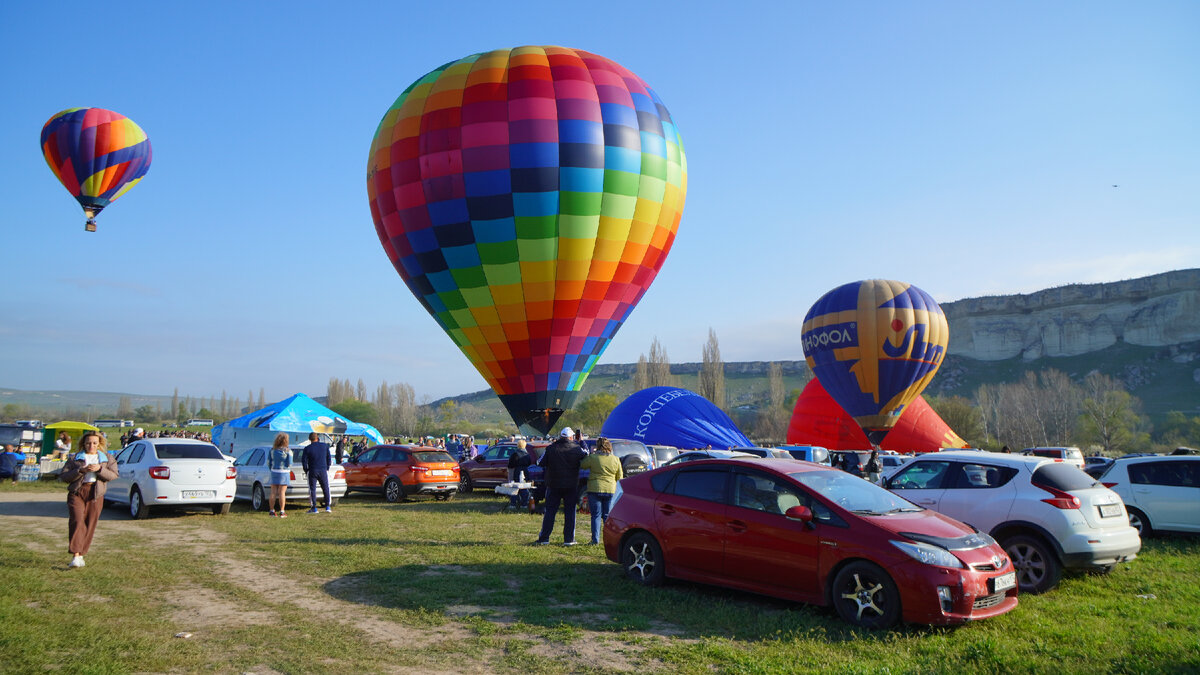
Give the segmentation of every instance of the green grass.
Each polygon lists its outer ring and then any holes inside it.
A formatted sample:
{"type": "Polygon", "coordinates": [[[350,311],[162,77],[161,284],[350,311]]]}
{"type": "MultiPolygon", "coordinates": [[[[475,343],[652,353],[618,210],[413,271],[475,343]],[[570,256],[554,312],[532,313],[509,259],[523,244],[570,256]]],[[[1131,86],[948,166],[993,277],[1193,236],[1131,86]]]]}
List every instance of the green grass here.
{"type": "MultiPolygon", "coordinates": [[[[904,627],[880,634],[851,629],[828,610],[682,582],[647,590],[628,582],[598,547],[532,547],[541,517],[502,511],[503,499],[478,492],[447,503],[424,501],[387,505],[372,496],[350,496],[329,515],[296,514],[281,522],[238,505],[224,518],[202,513],[164,513],[139,522],[111,512],[86,569],[65,571],[65,518],[12,522],[0,550],[6,582],[0,591],[0,666],[6,672],[241,672],[268,668],[281,672],[493,671],[531,673],[639,671],[697,673],[860,672],[1198,672],[1200,665],[1200,538],[1147,539],[1140,558],[1106,576],[1067,575],[1058,589],[1042,596],[1022,596],[1019,608],[1001,617],[956,628],[904,627]],[[178,608],[173,588],[241,610],[208,624],[178,608]],[[296,593],[315,600],[315,607],[288,601],[296,593]],[[185,629],[197,635],[187,640],[172,637],[185,629]],[[366,623],[384,626],[385,640],[366,623]]],[[[9,489],[32,493],[62,488],[34,483],[9,489]]],[[[586,541],[587,521],[580,517],[576,536],[586,541]]]]}

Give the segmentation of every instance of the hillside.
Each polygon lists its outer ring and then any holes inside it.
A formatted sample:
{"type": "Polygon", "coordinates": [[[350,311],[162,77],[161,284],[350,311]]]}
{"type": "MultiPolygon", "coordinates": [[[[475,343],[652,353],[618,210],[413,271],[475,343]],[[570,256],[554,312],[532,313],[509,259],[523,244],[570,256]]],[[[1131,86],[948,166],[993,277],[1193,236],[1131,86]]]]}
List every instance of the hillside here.
{"type": "MultiPolygon", "coordinates": [[[[1029,294],[966,299],[943,304],[949,322],[951,339],[946,360],[927,392],[934,394],[970,397],[981,384],[1016,381],[1027,372],[1055,368],[1078,380],[1095,370],[1121,380],[1132,394],[1142,401],[1145,413],[1157,421],[1173,410],[1200,415],[1200,269],[1189,269],[1105,284],[1070,285],[1029,294]]],[[[133,408],[145,405],[169,407],[171,397],[108,392],[26,391],[0,388],[0,405],[16,403],[36,409],[88,411],[92,418],[113,415],[121,395],[130,396],[133,408]]],[[[767,398],[767,361],[726,363],[726,382],[733,415],[750,414],[767,398]]],[[[599,392],[613,393],[619,400],[631,393],[635,364],[603,364],[596,366],[581,392],[580,401],[599,392]]],[[[449,400],[472,406],[482,422],[508,423],[508,416],[490,389],[433,401],[432,407],[449,400]]],[[[804,361],[781,361],[786,389],[800,389],[811,376],[804,361]]],[[[683,388],[697,389],[700,363],[681,363],[670,366],[683,388]]]]}

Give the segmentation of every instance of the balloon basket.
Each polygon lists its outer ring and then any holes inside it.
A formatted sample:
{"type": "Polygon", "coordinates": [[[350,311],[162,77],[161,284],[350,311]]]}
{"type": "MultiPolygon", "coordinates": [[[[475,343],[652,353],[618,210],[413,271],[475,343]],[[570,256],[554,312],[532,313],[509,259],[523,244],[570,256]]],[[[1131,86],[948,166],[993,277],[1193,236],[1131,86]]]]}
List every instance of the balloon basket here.
{"type": "Polygon", "coordinates": [[[90,232],[97,232],[97,225],[94,219],[88,219],[85,224],[85,231],[90,232]]]}

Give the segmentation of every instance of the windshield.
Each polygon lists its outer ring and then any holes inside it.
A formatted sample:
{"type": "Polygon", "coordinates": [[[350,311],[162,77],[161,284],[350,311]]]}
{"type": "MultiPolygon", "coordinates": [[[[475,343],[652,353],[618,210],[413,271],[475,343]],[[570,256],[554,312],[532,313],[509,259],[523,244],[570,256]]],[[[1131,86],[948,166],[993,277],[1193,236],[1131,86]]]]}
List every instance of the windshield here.
{"type": "Polygon", "coordinates": [[[789,474],[794,480],[841,507],[858,515],[880,515],[892,513],[915,512],[923,509],[884,489],[853,475],[840,471],[813,471],[789,474]]]}
{"type": "Polygon", "coordinates": [[[156,455],[160,459],[224,459],[224,457],[214,445],[204,444],[160,444],[154,446],[156,455]]]}

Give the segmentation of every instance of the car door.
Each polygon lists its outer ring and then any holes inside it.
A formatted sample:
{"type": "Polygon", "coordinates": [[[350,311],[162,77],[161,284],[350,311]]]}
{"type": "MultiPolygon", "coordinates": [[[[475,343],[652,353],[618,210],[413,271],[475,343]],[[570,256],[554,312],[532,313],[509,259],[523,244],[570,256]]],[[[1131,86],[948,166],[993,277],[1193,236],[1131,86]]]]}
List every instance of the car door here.
{"type": "Polygon", "coordinates": [[[361,453],[353,460],[347,460],[344,466],[347,485],[355,488],[378,487],[368,483],[369,475],[368,467],[376,452],[376,449],[370,449],[361,453]]]}
{"type": "Polygon", "coordinates": [[[724,540],[728,530],[725,499],[728,468],[722,465],[712,466],[684,466],[677,472],[667,489],[655,499],[655,524],[669,574],[700,576],[719,579],[723,569],[724,540]]]}
{"type": "MultiPolygon", "coordinates": [[[[264,486],[270,486],[269,471],[266,464],[267,449],[263,448],[255,448],[243,456],[239,461],[245,461],[242,465],[238,466],[237,489],[237,495],[249,499],[252,494],[253,487],[256,483],[264,486]]],[[[269,493],[269,487],[264,490],[269,493]]]]}
{"type": "Polygon", "coordinates": [[[515,447],[510,445],[493,446],[480,456],[484,458],[482,464],[484,468],[482,474],[483,478],[489,484],[499,485],[507,480],[507,462],[515,447]]]}
{"type": "Polygon", "coordinates": [[[1012,479],[1018,471],[1014,468],[980,463],[955,461],[951,463],[943,483],[945,487],[940,496],[936,507],[928,507],[986,532],[1007,519],[1013,503],[1017,496],[1017,488],[1012,479]]]}
{"type": "Polygon", "coordinates": [[[777,477],[739,467],[732,470],[732,491],[727,512],[723,573],[729,580],[769,594],[770,589],[783,589],[812,598],[819,597],[821,590],[818,577],[819,546],[815,528],[806,527],[804,523],[787,519],[784,514],[789,507],[800,505],[811,507],[810,497],[799,488],[777,477]]]}
{"type": "MultiPolygon", "coordinates": [[[[111,480],[106,488],[106,497],[112,500],[127,503],[133,486],[139,479],[139,474],[146,469],[142,465],[146,454],[147,446],[146,442],[138,442],[123,450],[118,459],[119,476],[115,479],[111,480]],[[122,463],[122,458],[126,460],[122,463]]],[[[151,459],[154,453],[150,453],[151,459]]]]}
{"type": "Polygon", "coordinates": [[[1183,531],[1200,531],[1200,481],[1200,462],[1164,459],[1130,464],[1128,470],[1132,492],[1137,506],[1147,514],[1154,528],[1183,531]]]}
{"type": "Polygon", "coordinates": [[[950,464],[949,460],[916,460],[901,469],[891,478],[886,481],[887,488],[902,497],[920,506],[940,512],[938,506],[944,492],[945,480],[949,472],[950,464]]]}

